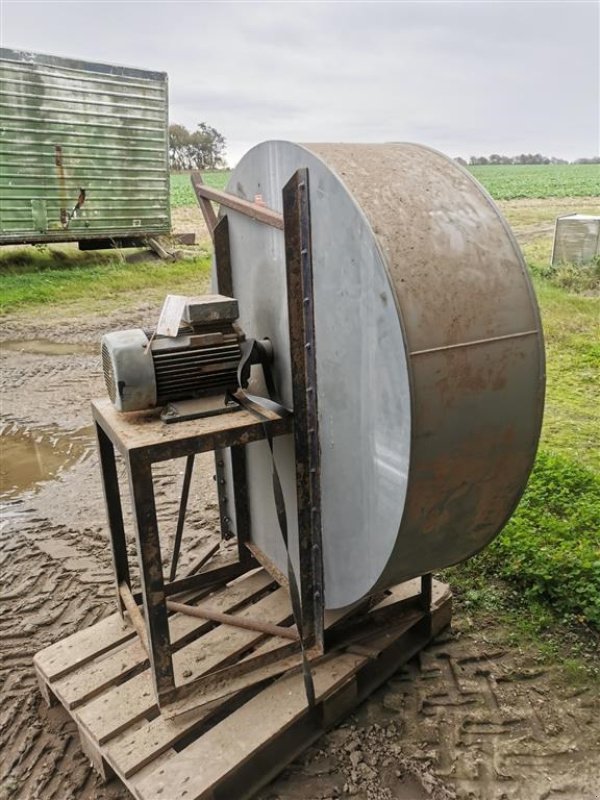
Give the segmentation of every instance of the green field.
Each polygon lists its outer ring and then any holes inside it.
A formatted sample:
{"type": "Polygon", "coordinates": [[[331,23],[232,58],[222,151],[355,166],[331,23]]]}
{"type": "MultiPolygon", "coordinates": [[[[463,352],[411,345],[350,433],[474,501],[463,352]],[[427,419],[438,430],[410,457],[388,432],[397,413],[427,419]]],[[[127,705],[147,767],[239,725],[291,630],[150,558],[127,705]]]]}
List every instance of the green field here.
{"type": "Polygon", "coordinates": [[[532,198],[600,196],[600,165],[487,165],[469,167],[469,170],[488,191],[495,200],[506,200],[524,198],[532,198]]]}
{"type": "MultiPolygon", "coordinates": [[[[490,165],[469,167],[470,171],[496,200],[505,200],[524,198],[577,197],[600,197],[600,165],[490,165]]],[[[194,205],[196,201],[190,182],[189,174],[171,174],[171,200],[173,207],[194,205]]],[[[229,171],[203,173],[203,179],[209,185],[223,189],[230,175],[229,171]]]]}
{"type": "MultiPolygon", "coordinates": [[[[192,206],[196,205],[196,197],[191,185],[189,173],[173,173],[171,176],[171,203],[172,207],[176,207],[192,206]]],[[[230,175],[230,171],[216,171],[214,172],[206,172],[202,174],[203,181],[208,185],[218,189],[224,189],[230,175]]]]}

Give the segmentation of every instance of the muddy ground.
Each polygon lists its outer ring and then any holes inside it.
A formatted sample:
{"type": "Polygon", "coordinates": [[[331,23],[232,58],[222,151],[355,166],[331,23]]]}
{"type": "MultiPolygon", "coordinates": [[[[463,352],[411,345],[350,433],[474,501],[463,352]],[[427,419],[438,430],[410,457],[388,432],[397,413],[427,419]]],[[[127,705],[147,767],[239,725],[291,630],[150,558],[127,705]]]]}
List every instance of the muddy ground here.
{"type": "MultiPolygon", "coordinates": [[[[89,398],[105,394],[96,349],[101,332],[119,327],[153,325],[159,309],[141,304],[107,316],[97,313],[79,319],[16,315],[3,321],[1,356],[2,428],[3,436],[0,621],[1,657],[0,720],[1,798],[120,800],[130,796],[116,781],[102,786],[80,749],[74,726],[60,708],[47,709],[37,689],[31,660],[35,652],[114,611],[111,565],[89,406],[89,398]]],[[[312,748],[261,795],[261,800],[313,800],[351,795],[362,800],[416,800],[453,797],[476,800],[597,800],[600,796],[600,695],[590,687],[570,685],[560,668],[542,668],[535,652],[508,649],[499,630],[458,612],[452,627],[358,709],[354,716],[312,748]]],[[[217,519],[210,458],[202,458],[191,494],[184,560],[192,560],[215,534],[217,519]]],[[[168,542],[173,532],[183,463],[166,464],[157,472],[157,500],[162,533],[168,542]]]]}

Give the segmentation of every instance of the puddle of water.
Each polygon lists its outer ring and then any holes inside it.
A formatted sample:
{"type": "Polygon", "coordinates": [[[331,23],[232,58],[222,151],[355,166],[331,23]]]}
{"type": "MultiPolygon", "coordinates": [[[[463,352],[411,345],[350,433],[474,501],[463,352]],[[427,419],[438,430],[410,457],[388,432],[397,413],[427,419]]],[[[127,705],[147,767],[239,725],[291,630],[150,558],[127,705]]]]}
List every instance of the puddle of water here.
{"type": "Polygon", "coordinates": [[[41,339],[33,339],[29,340],[7,340],[0,343],[0,350],[5,350],[29,353],[30,354],[55,356],[79,354],[90,355],[99,353],[99,346],[91,343],[72,343],[58,342],[41,339]]]}
{"type": "Polygon", "coordinates": [[[41,483],[56,477],[62,471],[90,452],[94,444],[92,426],[68,434],[57,428],[36,429],[35,431],[24,431],[14,427],[3,431],[0,440],[0,497],[7,499],[15,497],[28,490],[34,489],[41,483]]]}

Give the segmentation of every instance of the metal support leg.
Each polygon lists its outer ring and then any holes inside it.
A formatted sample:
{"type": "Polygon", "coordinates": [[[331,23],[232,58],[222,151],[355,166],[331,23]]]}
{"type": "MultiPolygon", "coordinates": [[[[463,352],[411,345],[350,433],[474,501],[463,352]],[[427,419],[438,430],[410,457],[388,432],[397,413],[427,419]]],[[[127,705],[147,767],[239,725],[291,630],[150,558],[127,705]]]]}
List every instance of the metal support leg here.
{"type": "Polygon", "coordinates": [[[186,514],[190,487],[195,457],[193,454],[187,457],[182,489],[177,525],[172,556],[169,581],[172,582],[175,580],[186,514]]]}
{"type": "Polygon", "coordinates": [[[114,446],[100,426],[95,424],[103,488],[109,528],[118,609],[122,616],[124,609],[119,587],[122,582],[130,586],[130,577],[118,476],[116,466],[114,446]]]}
{"type": "Polygon", "coordinates": [[[251,524],[248,493],[246,462],[246,452],[244,446],[239,445],[231,447],[232,484],[234,488],[235,499],[236,530],[238,545],[238,554],[240,562],[245,563],[253,560],[252,554],[247,545],[251,537],[251,524]]]}
{"type": "Polygon", "coordinates": [[[230,250],[230,245],[228,219],[225,214],[218,222],[214,229],[214,244],[216,273],[218,292],[228,297],[234,297],[233,289],[230,250]]]}
{"type": "Polygon", "coordinates": [[[149,655],[159,706],[173,698],[175,686],[167,612],[152,475],[151,463],[145,455],[132,452],[129,456],[129,477],[137,539],[138,556],[141,569],[141,584],[149,651],[149,655]]]}
{"type": "Polygon", "coordinates": [[[431,613],[432,597],[432,574],[430,573],[421,576],[421,608],[428,613],[431,613]]]}
{"type": "Polygon", "coordinates": [[[221,538],[226,541],[234,536],[234,532],[231,527],[231,517],[233,504],[230,497],[227,496],[226,463],[228,449],[215,450],[215,476],[220,520],[221,534],[221,538]]]}
{"type": "Polygon", "coordinates": [[[303,615],[303,637],[307,647],[315,646],[322,651],[324,647],[324,611],[321,530],[320,452],[319,447],[317,396],[316,352],[313,298],[312,251],[308,169],[302,168],[295,173],[283,189],[283,206],[290,348],[293,398],[296,474],[300,575],[300,587],[303,615]]]}

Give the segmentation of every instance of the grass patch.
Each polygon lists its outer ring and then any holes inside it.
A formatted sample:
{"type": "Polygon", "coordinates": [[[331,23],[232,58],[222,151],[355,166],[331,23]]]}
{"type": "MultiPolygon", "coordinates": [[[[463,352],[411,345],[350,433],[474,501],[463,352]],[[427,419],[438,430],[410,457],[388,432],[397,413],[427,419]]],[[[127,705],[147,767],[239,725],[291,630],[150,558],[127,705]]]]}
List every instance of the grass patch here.
{"type": "Polygon", "coordinates": [[[589,297],[572,294],[549,284],[546,280],[537,278],[535,284],[542,315],[546,348],[547,391],[542,440],[542,446],[550,449],[600,473],[599,433],[600,429],[600,405],[597,400],[600,395],[600,297],[589,297]]]}
{"type": "Polygon", "coordinates": [[[561,661],[573,677],[600,679],[600,499],[600,475],[570,458],[541,449],[524,496],[516,512],[503,531],[488,548],[472,559],[445,571],[443,577],[453,585],[459,607],[469,615],[474,614],[481,622],[487,617],[504,628],[508,639],[513,645],[534,644],[548,661],[561,661]]]}
{"type": "MultiPolygon", "coordinates": [[[[558,198],[541,201],[537,200],[497,201],[503,215],[511,226],[516,230],[517,234],[525,232],[530,228],[542,227],[546,228],[553,233],[555,222],[558,216],[576,213],[595,215],[599,213],[600,202],[594,198],[579,196],[581,197],[558,198]]],[[[552,242],[550,237],[549,242],[548,258],[550,257],[552,242]]]]}
{"type": "Polygon", "coordinates": [[[139,252],[125,260],[119,251],[82,253],[74,248],[67,249],[30,247],[0,254],[1,291],[0,296],[0,313],[5,313],[28,307],[69,304],[77,301],[84,306],[97,308],[99,302],[106,302],[110,305],[120,302],[124,294],[135,292],[146,300],[156,294],[181,291],[189,294],[205,291],[210,269],[210,256],[208,252],[200,250],[196,256],[172,262],[165,262],[155,259],[139,260],[139,252]]]}
{"type": "Polygon", "coordinates": [[[553,265],[550,262],[552,243],[551,237],[535,237],[531,242],[523,244],[523,250],[532,275],[543,278],[552,285],[566,290],[571,293],[592,295],[600,293],[600,255],[587,264],[576,264],[564,263],[553,265]]]}
{"type": "Polygon", "coordinates": [[[484,637],[515,648],[532,647],[536,650],[539,661],[553,665],[560,664],[561,670],[568,680],[587,685],[591,679],[600,686],[600,637],[587,625],[582,623],[573,615],[560,614],[546,601],[524,596],[522,591],[514,585],[480,569],[480,561],[476,558],[459,566],[444,571],[442,577],[452,585],[457,613],[453,625],[459,631],[485,632],[484,637]]]}
{"type": "MultiPolygon", "coordinates": [[[[171,207],[195,206],[198,203],[190,181],[190,173],[172,173],[170,177],[171,195],[171,207]]],[[[205,183],[210,186],[221,190],[225,189],[231,173],[227,169],[222,171],[208,172],[202,173],[202,178],[205,183]]]]}
{"type": "Polygon", "coordinates": [[[491,611],[499,598],[487,591],[497,577],[516,587],[519,604],[536,607],[538,619],[543,622],[558,621],[574,621],[600,629],[600,475],[570,458],[542,449],[539,454],[526,491],[517,510],[500,535],[481,553],[465,564],[446,571],[459,578],[458,583],[471,599],[491,611]]]}
{"type": "Polygon", "coordinates": [[[479,558],[479,568],[514,582],[522,592],[525,599],[549,601],[558,614],[575,615],[579,621],[600,628],[600,475],[567,457],[542,450],[539,454],[525,494],[516,512],[501,534],[479,558]]]}

